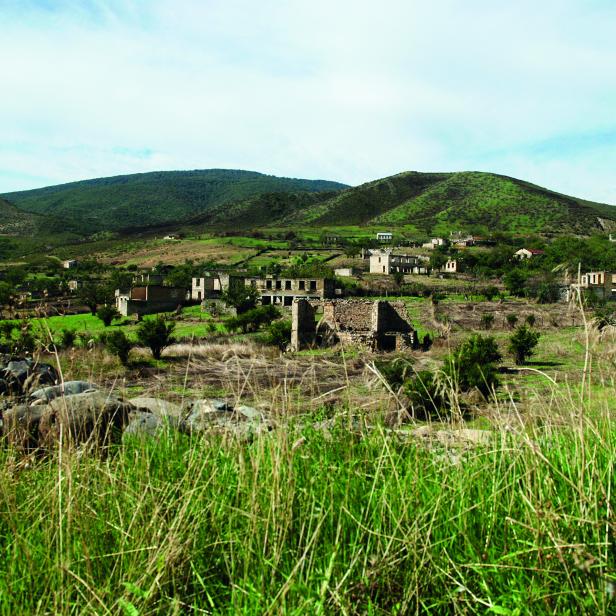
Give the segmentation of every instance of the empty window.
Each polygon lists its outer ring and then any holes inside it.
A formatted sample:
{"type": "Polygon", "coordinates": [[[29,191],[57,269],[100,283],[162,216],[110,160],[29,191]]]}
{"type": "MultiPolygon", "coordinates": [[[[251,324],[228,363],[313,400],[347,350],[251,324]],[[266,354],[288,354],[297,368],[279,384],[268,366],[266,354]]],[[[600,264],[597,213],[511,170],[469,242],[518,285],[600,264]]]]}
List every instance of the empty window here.
{"type": "Polygon", "coordinates": [[[305,289],[305,281],[301,280],[299,282],[299,290],[304,291],[305,289]]]}
{"type": "Polygon", "coordinates": [[[317,289],[317,282],[315,281],[310,281],[310,290],[313,291],[317,289]]]}
{"type": "Polygon", "coordinates": [[[285,283],[285,290],[291,290],[291,282],[290,280],[286,280],[285,283]]]}
{"type": "Polygon", "coordinates": [[[271,280],[267,280],[266,283],[266,289],[271,290],[272,288],[272,282],[271,280]]]}
{"type": "Polygon", "coordinates": [[[281,290],[282,288],[282,281],[278,280],[276,282],[276,288],[277,290],[281,290]]]}

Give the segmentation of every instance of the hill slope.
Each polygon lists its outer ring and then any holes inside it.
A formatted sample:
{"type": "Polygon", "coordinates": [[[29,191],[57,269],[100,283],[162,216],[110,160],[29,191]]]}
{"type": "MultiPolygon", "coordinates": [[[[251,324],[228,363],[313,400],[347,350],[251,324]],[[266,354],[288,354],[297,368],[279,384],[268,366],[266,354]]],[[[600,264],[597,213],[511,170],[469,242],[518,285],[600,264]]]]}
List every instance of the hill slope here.
{"type": "Polygon", "coordinates": [[[89,233],[101,230],[116,230],[130,228],[140,228],[188,219],[204,212],[209,208],[242,201],[264,193],[283,192],[307,192],[334,191],[347,187],[336,182],[283,178],[245,171],[211,169],[207,170],[160,172],[137,174],[89,180],[39,189],[10,193],[3,196],[24,212],[36,213],[64,220],[68,229],[84,233],[89,233]]]}
{"type": "Polygon", "coordinates": [[[35,215],[19,211],[15,206],[0,197],[0,235],[19,235],[24,234],[26,235],[34,233],[38,227],[39,222],[39,218],[35,215]]]}
{"type": "Polygon", "coordinates": [[[315,226],[361,224],[401,226],[408,225],[427,233],[459,229],[473,230],[477,232],[502,231],[521,233],[531,232],[544,233],[572,233],[589,234],[602,228],[597,218],[603,218],[609,226],[616,223],[616,207],[566,196],[514,178],[481,172],[439,173],[406,172],[342,191],[312,208],[292,215],[293,222],[315,226]]]}

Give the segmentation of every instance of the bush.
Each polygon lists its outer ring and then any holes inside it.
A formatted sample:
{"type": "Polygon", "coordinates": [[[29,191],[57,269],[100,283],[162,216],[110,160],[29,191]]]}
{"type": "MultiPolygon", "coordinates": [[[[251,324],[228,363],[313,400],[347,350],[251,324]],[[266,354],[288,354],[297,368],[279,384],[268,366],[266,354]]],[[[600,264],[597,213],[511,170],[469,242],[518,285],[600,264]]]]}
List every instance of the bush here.
{"type": "Polygon", "coordinates": [[[506,316],[506,320],[510,328],[513,329],[517,323],[518,319],[518,316],[514,314],[509,314],[506,316]]]}
{"type": "Polygon", "coordinates": [[[484,296],[487,301],[491,301],[498,295],[499,291],[497,287],[493,286],[488,286],[490,287],[486,287],[481,290],[481,294],[484,296]]]}
{"type": "Polygon", "coordinates": [[[142,321],[137,330],[137,338],[139,342],[150,350],[154,359],[160,359],[163,350],[175,342],[172,334],[175,328],[175,323],[167,321],[162,315],[155,318],[142,321]]]}
{"type": "Polygon", "coordinates": [[[526,361],[533,353],[540,337],[539,332],[535,332],[526,325],[521,325],[510,338],[510,343],[508,349],[510,353],[514,356],[516,364],[523,365],[526,361]]]}
{"type": "Polygon", "coordinates": [[[228,305],[236,309],[238,315],[254,308],[260,295],[255,287],[242,285],[232,285],[221,296],[223,301],[228,305]]]}
{"type": "Polygon", "coordinates": [[[110,326],[113,320],[120,317],[119,313],[115,307],[110,305],[105,305],[97,310],[96,315],[103,323],[105,327],[110,326]]]}
{"type": "Polygon", "coordinates": [[[538,288],[536,296],[538,303],[542,304],[555,303],[559,301],[560,297],[559,287],[554,284],[544,283],[538,288]]]}
{"type": "Polygon", "coordinates": [[[268,305],[251,309],[227,320],[225,325],[229,331],[235,331],[239,330],[243,333],[253,332],[258,330],[262,326],[271,322],[279,318],[281,313],[274,305],[268,305]]]}
{"type": "Polygon", "coordinates": [[[494,322],[494,314],[484,313],[481,318],[481,324],[483,328],[487,330],[491,329],[492,326],[494,322]]]}
{"type": "Polygon", "coordinates": [[[123,366],[127,366],[129,354],[133,344],[122,330],[118,329],[107,333],[105,337],[105,345],[108,352],[118,357],[123,366]]]}
{"type": "Polygon", "coordinates": [[[73,347],[77,336],[76,331],[71,329],[65,329],[60,332],[60,336],[61,344],[63,348],[69,348],[73,347]]]}
{"type": "Polygon", "coordinates": [[[525,320],[526,324],[530,327],[532,327],[535,325],[536,321],[536,316],[533,314],[528,314],[525,320]]]}
{"type": "Polygon", "coordinates": [[[477,335],[472,336],[464,342],[446,359],[443,371],[456,385],[460,391],[468,391],[476,387],[485,395],[489,395],[499,383],[495,364],[501,361],[502,357],[498,349],[497,343],[493,337],[477,335]]]}
{"type": "Polygon", "coordinates": [[[506,289],[511,295],[520,296],[524,296],[526,289],[526,280],[527,278],[525,273],[519,269],[513,269],[504,276],[503,281],[506,289]]]}
{"type": "Polygon", "coordinates": [[[270,324],[264,337],[264,342],[269,345],[276,346],[281,350],[285,351],[291,341],[291,335],[292,325],[290,321],[284,320],[278,320],[270,324]]]}
{"type": "Polygon", "coordinates": [[[429,371],[420,371],[413,377],[405,381],[403,390],[412,408],[414,417],[421,419],[426,419],[434,417],[443,418],[443,414],[450,408],[443,383],[439,380],[437,374],[429,371]]]}
{"type": "Polygon", "coordinates": [[[392,389],[397,390],[409,379],[413,372],[412,362],[408,359],[403,357],[397,357],[390,361],[378,360],[375,362],[375,366],[383,377],[392,388],[392,389]]]}

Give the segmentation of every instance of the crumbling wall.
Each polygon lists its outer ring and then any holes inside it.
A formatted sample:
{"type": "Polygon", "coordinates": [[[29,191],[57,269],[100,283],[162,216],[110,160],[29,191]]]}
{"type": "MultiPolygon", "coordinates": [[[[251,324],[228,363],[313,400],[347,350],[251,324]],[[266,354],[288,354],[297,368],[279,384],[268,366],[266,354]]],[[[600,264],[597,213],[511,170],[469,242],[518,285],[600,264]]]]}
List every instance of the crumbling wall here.
{"type": "Polygon", "coordinates": [[[316,333],[315,310],[308,300],[300,299],[296,299],[292,305],[292,320],[291,343],[291,350],[295,351],[299,351],[305,346],[314,342],[316,338],[316,333]]]}

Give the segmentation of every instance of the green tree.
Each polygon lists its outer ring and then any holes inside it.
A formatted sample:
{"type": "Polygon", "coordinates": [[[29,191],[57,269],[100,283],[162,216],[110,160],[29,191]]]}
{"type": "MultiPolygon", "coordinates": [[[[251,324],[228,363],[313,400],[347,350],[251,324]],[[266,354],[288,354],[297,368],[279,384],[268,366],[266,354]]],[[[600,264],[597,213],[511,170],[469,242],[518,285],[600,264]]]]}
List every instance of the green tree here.
{"type": "Polygon", "coordinates": [[[506,289],[511,295],[520,296],[520,297],[525,295],[526,287],[526,283],[527,275],[521,270],[517,268],[511,270],[504,276],[503,281],[506,289]]]}
{"type": "Polygon", "coordinates": [[[133,344],[121,329],[117,329],[106,334],[105,339],[105,344],[107,351],[118,357],[122,365],[126,366],[128,363],[129,354],[133,344]]]}
{"type": "Polygon", "coordinates": [[[137,338],[139,342],[150,350],[154,359],[160,359],[163,350],[175,342],[173,335],[175,327],[175,323],[169,322],[161,315],[153,319],[149,319],[142,321],[137,330],[137,338]]]}
{"type": "Polygon", "coordinates": [[[264,338],[266,344],[279,347],[278,348],[283,351],[287,348],[291,341],[291,334],[292,326],[290,321],[284,320],[276,320],[270,324],[264,338]]]}
{"type": "Polygon", "coordinates": [[[259,298],[259,293],[257,289],[250,285],[239,284],[237,285],[230,285],[228,289],[222,293],[222,299],[226,304],[235,308],[239,314],[254,308],[259,298]]]}
{"type": "Polygon", "coordinates": [[[78,299],[91,311],[92,316],[96,316],[97,310],[99,305],[102,304],[111,299],[110,296],[109,290],[101,285],[92,283],[85,283],[77,293],[78,299]]]}
{"type": "Polygon", "coordinates": [[[509,352],[514,356],[516,364],[523,365],[526,361],[534,352],[539,340],[540,336],[539,332],[534,331],[526,325],[522,325],[516,329],[510,338],[510,342],[508,348],[509,352]]]}
{"type": "Polygon", "coordinates": [[[119,318],[121,315],[114,306],[109,305],[105,305],[97,310],[96,315],[103,323],[105,327],[110,326],[113,320],[119,318]]]}

